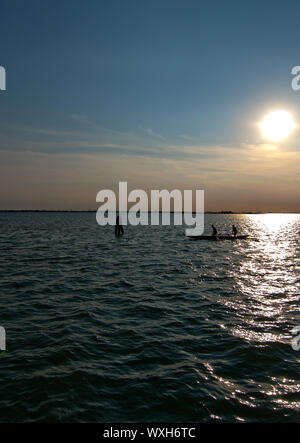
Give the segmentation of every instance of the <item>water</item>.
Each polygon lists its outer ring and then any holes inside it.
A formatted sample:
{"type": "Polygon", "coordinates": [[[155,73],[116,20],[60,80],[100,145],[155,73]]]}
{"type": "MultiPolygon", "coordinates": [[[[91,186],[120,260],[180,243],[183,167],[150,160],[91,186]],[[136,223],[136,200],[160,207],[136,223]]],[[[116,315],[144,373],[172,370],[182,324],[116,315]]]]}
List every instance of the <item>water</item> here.
{"type": "Polygon", "coordinates": [[[233,222],[241,232],[250,234],[251,240],[230,242],[192,241],[184,238],[184,227],[127,227],[124,238],[114,238],[112,227],[98,227],[93,213],[0,213],[0,263],[1,297],[0,325],[7,329],[7,352],[0,357],[0,422],[23,421],[89,421],[174,422],[299,421],[300,397],[300,352],[291,348],[291,329],[300,324],[299,305],[299,247],[300,215],[207,215],[205,221],[208,228],[212,222],[223,232],[229,232],[233,222]]]}

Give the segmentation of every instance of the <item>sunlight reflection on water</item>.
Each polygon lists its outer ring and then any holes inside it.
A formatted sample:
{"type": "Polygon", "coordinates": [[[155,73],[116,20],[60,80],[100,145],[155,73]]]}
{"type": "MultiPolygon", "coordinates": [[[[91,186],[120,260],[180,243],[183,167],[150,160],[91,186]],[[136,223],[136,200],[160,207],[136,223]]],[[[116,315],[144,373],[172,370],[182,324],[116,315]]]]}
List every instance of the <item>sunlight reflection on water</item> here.
{"type": "Polygon", "coordinates": [[[240,336],[247,340],[252,340],[260,342],[277,341],[286,341],[286,334],[278,332],[276,334],[263,331],[268,325],[270,320],[283,322],[288,310],[299,311],[299,307],[295,304],[299,299],[299,285],[296,274],[298,259],[297,252],[298,244],[299,214],[253,214],[245,216],[249,219],[251,230],[257,234],[258,242],[249,243],[247,252],[232,273],[241,294],[245,294],[245,298],[239,298],[237,308],[240,312],[251,313],[251,318],[243,325],[235,326],[232,330],[233,334],[240,336]],[[260,330],[249,329],[250,324],[260,330]]]}

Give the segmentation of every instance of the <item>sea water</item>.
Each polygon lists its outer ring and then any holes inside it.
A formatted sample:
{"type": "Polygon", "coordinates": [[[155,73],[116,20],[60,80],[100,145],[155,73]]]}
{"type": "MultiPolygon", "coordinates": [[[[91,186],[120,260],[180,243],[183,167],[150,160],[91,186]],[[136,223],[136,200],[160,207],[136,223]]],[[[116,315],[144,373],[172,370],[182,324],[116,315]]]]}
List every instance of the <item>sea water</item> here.
{"type": "Polygon", "coordinates": [[[299,286],[299,247],[300,215],[294,214],[221,215],[208,213],[205,217],[207,235],[213,222],[221,234],[230,233],[232,223],[237,226],[240,234],[249,234],[249,240],[223,241],[193,241],[184,237],[184,226],[126,226],[124,237],[116,238],[112,226],[99,227],[94,213],[0,213],[0,325],[6,331],[6,353],[0,355],[0,421],[110,422],[117,421],[222,422],[299,421],[300,399],[300,351],[293,349],[291,329],[300,324],[299,286]]]}

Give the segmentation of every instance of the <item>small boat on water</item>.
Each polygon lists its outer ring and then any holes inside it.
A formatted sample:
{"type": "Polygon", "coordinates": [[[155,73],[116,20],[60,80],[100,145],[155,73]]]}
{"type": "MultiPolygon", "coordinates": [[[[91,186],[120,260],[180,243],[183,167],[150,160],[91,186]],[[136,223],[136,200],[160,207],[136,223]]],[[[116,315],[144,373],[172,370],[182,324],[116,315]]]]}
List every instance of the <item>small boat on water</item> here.
{"type": "Polygon", "coordinates": [[[223,235],[219,235],[215,236],[209,235],[211,236],[205,235],[196,235],[192,236],[186,236],[189,238],[195,240],[210,240],[214,241],[221,240],[241,240],[246,239],[250,236],[246,235],[229,236],[223,235]]]}

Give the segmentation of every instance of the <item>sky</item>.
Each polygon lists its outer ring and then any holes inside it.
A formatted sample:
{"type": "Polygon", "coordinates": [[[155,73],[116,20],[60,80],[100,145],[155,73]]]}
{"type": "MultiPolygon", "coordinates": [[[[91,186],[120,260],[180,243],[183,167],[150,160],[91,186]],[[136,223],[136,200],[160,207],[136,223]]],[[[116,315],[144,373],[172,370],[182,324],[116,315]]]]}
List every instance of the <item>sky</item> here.
{"type": "Polygon", "coordinates": [[[96,195],[100,189],[117,190],[119,181],[128,181],[128,189],[181,189],[205,189],[205,210],[300,212],[300,148],[300,92],[291,88],[291,68],[300,64],[299,2],[246,1],[154,0],[71,0],[12,0],[1,3],[0,28],[0,65],[6,69],[6,91],[0,91],[0,209],[63,209],[86,210],[97,208],[96,195]],[[282,108],[292,114],[296,127],[290,136],[278,144],[263,137],[258,124],[268,113],[282,108]]]}

